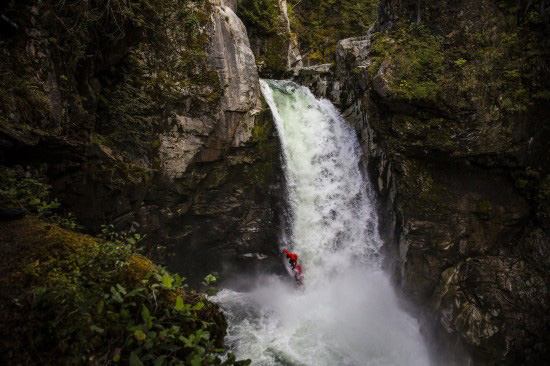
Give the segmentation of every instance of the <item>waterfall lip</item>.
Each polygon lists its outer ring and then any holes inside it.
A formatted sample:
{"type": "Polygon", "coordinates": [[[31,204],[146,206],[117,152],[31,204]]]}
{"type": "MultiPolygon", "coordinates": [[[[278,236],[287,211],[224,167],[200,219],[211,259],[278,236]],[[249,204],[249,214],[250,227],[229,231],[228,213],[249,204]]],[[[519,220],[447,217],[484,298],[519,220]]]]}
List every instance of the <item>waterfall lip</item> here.
{"type": "Polygon", "coordinates": [[[280,83],[286,83],[293,84],[298,87],[300,86],[291,80],[283,79],[284,80],[268,79],[260,79],[260,83],[262,81],[268,82],[270,86],[287,95],[292,96],[292,92],[287,90],[283,87],[278,84],[280,83]]]}

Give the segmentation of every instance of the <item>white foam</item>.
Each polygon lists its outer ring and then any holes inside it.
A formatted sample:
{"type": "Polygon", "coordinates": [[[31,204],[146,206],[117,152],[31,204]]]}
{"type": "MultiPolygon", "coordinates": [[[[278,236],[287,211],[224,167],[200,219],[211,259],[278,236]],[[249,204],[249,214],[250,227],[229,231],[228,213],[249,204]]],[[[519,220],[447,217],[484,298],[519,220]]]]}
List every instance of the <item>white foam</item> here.
{"type": "Polygon", "coordinates": [[[377,365],[429,365],[428,356],[416,320],[400,309],[393,290],[386,276],[380,269],[379,251],[382,243],[378,233],[376,212],[371,197],[372,193],[359,168],[360,150],[356,135],[329,101],[316,99],[309,90],[289,81],[261,80],[262,91],[273,113],[284,155],[284,169],[288,187],[288,197],[291,214],[291,247],[300,257],[305,277],[303,290],[295,289],[291,279],[270,276],[259,279],[253,291],[244,294],[225,289],[214,298],[223,308],[229,321],[229,333],[226,341],[239,358],[251,358],[254,365],[377,365]]]}

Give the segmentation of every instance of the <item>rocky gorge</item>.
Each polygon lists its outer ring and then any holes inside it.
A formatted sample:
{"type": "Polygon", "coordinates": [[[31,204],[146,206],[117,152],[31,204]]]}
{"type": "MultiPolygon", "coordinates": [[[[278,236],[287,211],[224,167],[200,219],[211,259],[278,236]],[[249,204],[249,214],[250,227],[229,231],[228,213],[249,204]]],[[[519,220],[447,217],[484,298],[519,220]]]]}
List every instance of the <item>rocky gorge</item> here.
{"type": "MultiPolygon", "coordinates": [[[[281,271],[278,243],[285,219],[280,147],[270,111],[260,92],[259,78],[293,78],[334,103],[357,132],[363,151],[362,167],[379,194],[380,227],[384,241],[385,267],[420,321],[438,366],[454,360],[458,364],[491,365],[539,365],[548,358],[548,295],[550,192],[549,62],[550,4],[545,0],[422,1],[402,0],[362,1],[209,0],[115,1],[6,1],[0,10],[17,28],[2,33],[0,63],[0,159],[3,166],[40,171],[61,204],[62,214],[73,212],[87,234],[96,235],[109,223],[119,232],[147,234],[142,243],[146,254],[187,279],[195,288],[209,272],[227,278],[241,272],[281,271]]],[[[11,224],[9,232],[3,227],[2,245],[15,245],[19,226],[11,224]]]]}
{"type": "Polygon", "coordinates": [[[300,80],[337,104],[364,141],[366,168],[377,184],[386,218],[382,220],[389,241],[387,265],[407,297],[422,305],[430,314],[427,326],[457,341],[443,346],[457,355],[468,349],[475,364],[544,364],[548,340],[544,330],[548,327],[547,222],[547,193],[549,137],[547,99],[529,98],[548,89],[547,6],[545,2],[522,4],[489,1],[483,2],[426,3],[401,1],[381,1],[377,22],[366,36],[339,41],[334,65],[323,65],[302,70],[300,80]],[[541,19],[535,26],[527,18],[533,10],[541,19]]]}

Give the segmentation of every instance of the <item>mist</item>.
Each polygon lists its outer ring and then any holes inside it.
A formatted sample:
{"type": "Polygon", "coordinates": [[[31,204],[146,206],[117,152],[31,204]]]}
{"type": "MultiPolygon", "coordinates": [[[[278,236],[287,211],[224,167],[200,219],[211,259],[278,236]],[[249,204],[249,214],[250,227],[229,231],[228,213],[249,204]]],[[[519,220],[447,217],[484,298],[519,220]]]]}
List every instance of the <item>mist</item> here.
{"type": "Polygon", "coordinates": [[[285,179],[287,186],[287,202],[290,213],[287,248],[297,253],[304,272],[304,285],[298,288],[290,276],[265,275],[246,281],[254,284],[250,291],[242,292],[226,289],[213,298],[224,309],[229,326],[226,342],[237,357],[251,359],[254,365],[355,365],[360,366],[429,365],[428,353],[416,320],[400,308],[394,291],[387,276],[381,269],[380,238],[372,188],[359,169],[361,154],[357,136],[330,102],[316,99],[308,89],[288,81],[261,80],[262,91],[272,111],[283,151],[285,179]]]}

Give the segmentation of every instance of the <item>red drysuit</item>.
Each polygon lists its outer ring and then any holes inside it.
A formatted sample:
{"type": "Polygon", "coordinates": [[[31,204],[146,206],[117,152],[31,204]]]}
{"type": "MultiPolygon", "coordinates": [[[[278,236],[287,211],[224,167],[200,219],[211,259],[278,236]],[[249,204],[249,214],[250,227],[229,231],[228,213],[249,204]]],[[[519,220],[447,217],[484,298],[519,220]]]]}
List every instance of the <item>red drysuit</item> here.
{"type": "Polygon", "coordinates": [[[288,250],[284,250],[283,253],[285,253],[287,257],[288,259],[289,257],[289,262],[292,268],[294,269],[297,263],[298,257],[295,253],[293,253],[288,250]]]}

